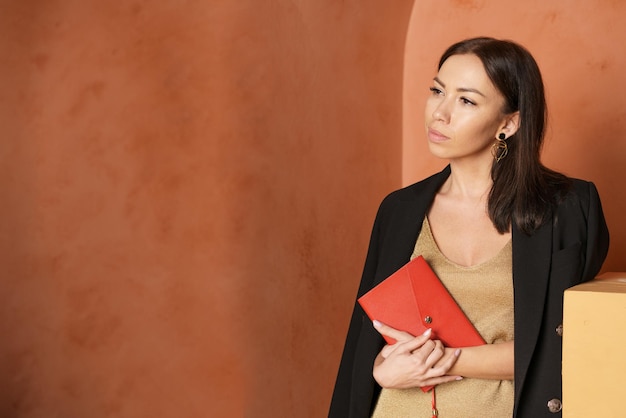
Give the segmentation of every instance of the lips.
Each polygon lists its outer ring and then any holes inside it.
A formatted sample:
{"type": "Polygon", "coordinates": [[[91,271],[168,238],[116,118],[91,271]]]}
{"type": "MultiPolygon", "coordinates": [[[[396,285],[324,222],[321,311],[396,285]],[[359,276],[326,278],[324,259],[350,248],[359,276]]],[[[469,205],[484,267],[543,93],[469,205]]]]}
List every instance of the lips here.
{"type": "Polygon", "coordinates": [[[434,129],[430,128],[428,128],[428,137],[431,142],[436,142],[436,143],[445,141],[451,139],[438,131],[434,129]]]}

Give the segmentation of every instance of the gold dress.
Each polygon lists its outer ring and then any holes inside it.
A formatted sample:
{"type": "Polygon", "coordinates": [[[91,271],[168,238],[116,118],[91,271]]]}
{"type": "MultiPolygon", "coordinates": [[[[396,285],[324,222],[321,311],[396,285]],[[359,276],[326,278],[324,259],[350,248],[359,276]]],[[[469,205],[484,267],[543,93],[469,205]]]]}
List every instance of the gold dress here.
{"type": "MultiPolygon", "coordinates": [[[[440,251],[433,237],[427,218],[425,219],[411,258],[422,255],[472,322],[487,343],[496,343],[514,340],[512,268],[512,244],[510,240],[495,257],[483,263],[469,267],[460,266],[447,259],[440,251]]],[[[440,384],[436,388],[437,409],[441,418],[480,418],[489,417],[500,418],[512,416],[514,400],[514,388],[512,380],[501,381],[495,380],[464,378],[463,380],[440,384]]],[[[378,400],[372,418],[432,418],[431,393],[424,393],[419,387],[409,389],[383,389],[378,400]]]]}

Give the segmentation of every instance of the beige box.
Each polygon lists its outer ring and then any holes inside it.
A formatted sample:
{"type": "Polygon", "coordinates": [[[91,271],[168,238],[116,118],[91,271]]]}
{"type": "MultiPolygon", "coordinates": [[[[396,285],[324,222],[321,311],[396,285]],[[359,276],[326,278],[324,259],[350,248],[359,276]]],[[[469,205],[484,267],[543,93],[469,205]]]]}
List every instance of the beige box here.
{"type": "Polygon", "coordinates": [[[563,418],[592,417],[626,417],[626,334],[626,273],[607,273],[594,280],[565,290],[564,299],[563,348],[563,418]]]}

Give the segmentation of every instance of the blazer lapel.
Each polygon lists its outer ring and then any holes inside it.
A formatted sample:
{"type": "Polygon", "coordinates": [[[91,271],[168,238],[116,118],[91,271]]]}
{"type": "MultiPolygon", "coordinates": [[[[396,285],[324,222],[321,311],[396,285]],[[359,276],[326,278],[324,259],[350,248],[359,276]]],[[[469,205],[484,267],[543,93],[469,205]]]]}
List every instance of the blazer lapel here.
{"type": "Polygon", "coordinates": [[[402,204],[397,206],[392,215],[387,220],[386,232],[380,247],[381,252],[379,259],[384,261],[379,264],[372,287],[380,282],[406,264],[409,260],[421,229],[422,222],[430,207],[438,190],[450,175],[450,167],[446,166],[442,171],[421,182],[409,186],[407,192],[401,196],[402,204]]]}

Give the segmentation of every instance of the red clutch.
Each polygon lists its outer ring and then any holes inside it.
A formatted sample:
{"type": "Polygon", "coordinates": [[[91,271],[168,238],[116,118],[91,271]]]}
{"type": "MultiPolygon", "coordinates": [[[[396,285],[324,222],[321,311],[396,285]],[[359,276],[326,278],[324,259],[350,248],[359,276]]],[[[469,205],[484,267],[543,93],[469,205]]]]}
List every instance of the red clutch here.
{"type": "MultiPolygon", "coordinates": [[[[485,344],[484,340],[422,256],[418,256],[412,260],[357,300],[371,320],[377,320],[396,329],[405,331],[415,336],[423,334],[428,328],[432,329],[431,338],[441,340],[445,346],[454,348],[480,345],[485,344]]],[[[394,344],[395,340],[385,337],[388,344],[394,344]]]]}

